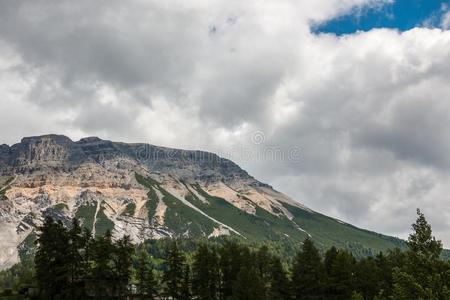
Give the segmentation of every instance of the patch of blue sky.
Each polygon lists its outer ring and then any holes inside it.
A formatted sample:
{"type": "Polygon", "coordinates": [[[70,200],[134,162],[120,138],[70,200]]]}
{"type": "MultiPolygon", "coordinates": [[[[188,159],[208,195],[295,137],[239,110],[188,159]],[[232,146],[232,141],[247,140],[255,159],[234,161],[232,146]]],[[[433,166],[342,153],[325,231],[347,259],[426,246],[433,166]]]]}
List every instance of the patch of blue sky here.
{"type": "Polygon", "coordinates": [[[365,7],[356,8],[346,14],[320,24],[315,24],[311,26],[314,33],[333,33],[337,35],[350,34],[359,31],[368,31],[374,28],[391,28],[405,31],[417,27],[442,27],[444,16],[450,12],[450,0],[443,1],[441,0],[395,0],[391,1],[386,1],[379,5],[369,5],[365,7]]]}

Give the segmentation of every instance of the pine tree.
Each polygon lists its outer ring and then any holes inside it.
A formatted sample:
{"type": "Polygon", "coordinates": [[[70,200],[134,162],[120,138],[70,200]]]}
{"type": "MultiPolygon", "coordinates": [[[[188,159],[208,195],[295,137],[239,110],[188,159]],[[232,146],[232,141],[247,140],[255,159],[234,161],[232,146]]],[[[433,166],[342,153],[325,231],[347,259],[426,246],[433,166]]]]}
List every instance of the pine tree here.
{"type": "Polygon", "coordinates": [[[231,300],[263,300],[267,299],[265,291],[265,285],[257,270],[253,267],[249,267],[244,266],[240,270],[235,281],[233,286],[231,300]]]}
{"type": "Polygon", "coordinates": [[[412,275],[398,268],[394,270],[394,291],[393,298],[397,300],[405,300],[416,299],[421,300],[430,299],[435,299],[437,298],[428,297],[426,289],[424,289],[412,275]]]}
{"type": "Polygon", "coordinates": [[[119,297],[123,296],[127,291],[128,286],[131,276],[132,258],[132,254],[134,249],[130,241],[129,236],[124,236],[115,243],[114,248],[114,254],[115,272],[116,286],[118,290],[119,297]]]}
{"type": "Polygon", "coordinates": [[[182,300],[183,290],[182,292],[185,267],[185,259],[184,254],[180,251],[177,240],[170,243],[170,248],[167,250],[165,262],[165,269],[163,275],[163,281],[165,284],[165,294],[171,297],[176,300],[182,300]]]}
{"type": "Polygon", "coordinates": [[[219,261],[221,274],[222,278],[221,277],[220,299],[224,300],[229,298],[232,294],[234,285],[238,275],[242,267],[248,267],[250,253],[248,248],[241,245],[235,241],[226,241],[219,250],[219,255],[220,257],[219,261]]]}
{"type": "Polygon", "coordinates": [[[286,300],[291,299],[290,291],[290,287],[289,280],[287,276],[287,272],[285,271],[281,262],[278,257],[273,257],[270,264],[270,286],[268,290],[268,299],[273,300],[286,300]]]}
{"type": "Polygon", "coordinates": [[[180,299],[183,300],[187,300],[191,299],[191,272],[189,264],[185,264],[184,267],[182,280],[181,285],[181,290],[180,299]]]}
{"type": "Polygon", "coordinates": [[[292,282],[294,298],[297,299],[322,299],[323,295],[325,276],[325,271],[319,252],[310,239],[306,239],[302,246],[302,250],[298,252],[294,262],[292,273],[292,282]]]}
{"type": "Polygon", "coordinates": [[[329,259],[328,264],[328,268],[326,290],[326,299],[346,300],[350,298],[352,293],[355,289],[355,278],[354,273],[356,262],[355,258],[348,252],[343,250],[339,250],[336,254],[332,252],[328,257],[329,259]]]}
{"type": "Polygon", "coordinates": [[[324,264],[326,273],[328,274],[331,272],[332,266],[338,254],[337,248],[333,246],[325,253],[324,264]]]}
{"type": "Polygon", "coordinates": [[[255,257],[255,261],[256,267],[259,273],[259,274],[263,281],[269,283],[270,277],[270,265],[272,258],[272,256],[269,251],[268,247],[265,245],[261,247],[260,247],[256,253],[255,257]]]}
{"type": "Polygon", "coordinates": [[[47,217],[44,222],[43,226],[39,228],[40,233],[38,235],[37,242],[37,249],[35,257],[36,278],[43,298],[49,299],[53,299],[57,297],[66,297],[69,293],[67,288],[69,285],[69,279],[70,271],[67,264],[68,258],[67,249],[69,249],[69,240],[68,233],[61,221],[55,222],[52,218],[47,217]]]}
{"type": "Polygon", "coordinates": [[[206,244],[202,243],[198,247],[197,251],[194,253],[192,286],[193,293],[198,299],[203,300],[213,300],[218,299],[218,295],[220,276],[219,271],[218,260],[218,256],[215,249],[210,249],[206,244]]]}
{"type": "Polygon", "coordinates": [[[361,259],[356,265],[355,274],[355,282],[356,288],[363,298],[364,299],[373,299],[377,295],[378,295],[381,289],[381,284],[383,280],[382,276],[381,271],[378,267],[376,262],[374,258],[370,257],[361,259]]]}
{"type": "Polygon", "coordinates": [[[72,226],[68,233],[69,242],[69,246],[67,250],[67,258],[66,263],[69,269],[70,274],[68,287],[69,291],[68,298],[73,299],[79,299],[85,296],[83,286],[83,280],[86,274],[87,263],[85,259],[85,251],[88,238],[84,235],[78,219],[74,218],[72,221],[72,226]]]}
{"type": "Polygon", "coordinates": [[[438,260],[442,251],[442,245],[441,241],[436,240],[432,233],[431,225],[427,221],[423,213],[417,208],[417,213],[418,217],[416,221],[412,226],[413,232],[409,237],[407,243],[410,251],[420,258],[427,261],[433,261],[438,260]]]}
{"type": "Polygon", "coordinates": [[[447,299],[450,297],[448,280],[449,276],[448,270],[440,259],[440,255],[442,251],[442,243],[436,239],[432,234],[432,230],[430,225],[421,211],[417,209],[418,218],[412,226],[413,231],[410,235],[407,242],[409,249],[406,256],[406,263],[394,271],[394,289],[393,294],[396,299],[405,299],[412,296],[418,299],[447,299]]]}
{"type": "Polygon", "coordinates": [[[153,265],[147,252],[143,248],[138,255],[138,260],[136,269],[137,285],[138,290],[139,294],[143,296],[145,300],[146,299],[154,299],[157,294],[158,288],[158,283],[155,277],[153,265]]]}
{"type": "Polygon", "coordinates": [[[97,237],[90,245],[90,257],[92,261],[91,275],[92,291],[98,299],[113,295],[117,292],[116,277],[114,261],[114,255],[116,251],[112,241],[111,233],[108,229],[104,236],[97,237]]]}

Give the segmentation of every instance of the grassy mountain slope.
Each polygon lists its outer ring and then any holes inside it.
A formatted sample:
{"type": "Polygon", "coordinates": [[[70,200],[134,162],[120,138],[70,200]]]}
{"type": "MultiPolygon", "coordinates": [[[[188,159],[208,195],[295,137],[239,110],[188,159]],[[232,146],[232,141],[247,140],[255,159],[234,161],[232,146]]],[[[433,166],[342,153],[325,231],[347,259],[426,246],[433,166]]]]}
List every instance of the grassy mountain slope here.
{"type": "Polygon", "coordinates": [[[326,249],[335,246],[348,249],[357,252],[368,252],[362,254],[375,254],[380,251],[383,251],[397,247],[401,248],[405,247],[405,242],[400,239],[361,229],[346,223],[343,223],[334,219],[318,213],[306,210],[286,204],[282,204],[294,215],[293,221],[300,226],[311,235],[316,244],[320,247],[326,249]]]}
{"type": "Polygon", "coordinates": [[[175,233],[175,236],[182,237],[189,237],[196,238],[208,236],[212,233],[217,224],[200,213],[185,205],[178,199],[161,187],[159,183],[149,178],[144,177],[136,173],[136,178],[139,183],[150,189],[150,192],[148,193],[149,199],[147,202],[147,206],[149,213],[149,222],[154,215],[150,215],[155,212],[158,199],[156,195],[156,191],[159,191],[163,196],[162,200],[167,207],[165,214],[165,225],[175,233]]]}
{"type": "MultiPolygon", "coordinates": [[[[247,213],[237,208],[224,199],[210,195],[198,184],[191,184],[183,183],[190,192],[184,197],[187,201],[210,217],[236,230],[242,238],[251,241],[268,241],[286,243],[297,243],[303,241],[306,237],[310,236],[320,249],[327,249],[332,246],[348,249],[358,255],[365,256],[397,247],[403,248],[406,244],[402,240],[361,229],[315,212],[284,203],[282,204],[293,216],[292,221],[283,214],[275,215],[257,206],[255,214],[247,213]],[[199,199],[198,194],[204,199],[199,199]]],[[[156,189],[164,196],[162,200],[168,206],[165,218],[165,224],[170,230],[174,231],[176,236],[187,236],[195,238],[208,236],[218,224],[196,211],[168,192],[155,180],[136,174],[137,181],[150,189],[148,205],[155,206],[156,189]]]]}

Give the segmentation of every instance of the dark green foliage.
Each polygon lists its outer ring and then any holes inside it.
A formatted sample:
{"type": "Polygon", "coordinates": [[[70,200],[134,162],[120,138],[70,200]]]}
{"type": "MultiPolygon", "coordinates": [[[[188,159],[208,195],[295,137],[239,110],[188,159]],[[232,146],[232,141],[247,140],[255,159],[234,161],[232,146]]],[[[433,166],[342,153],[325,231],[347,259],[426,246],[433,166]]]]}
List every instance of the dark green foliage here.
{"type": "Polygon", "coordinates": [[[98,237],[93,241],[89,247],[90,257],[93,263],[90,272],[90,281],[94,295],[97,297],[105,297],[116,292],[116,286],[114,280],[114,248],[110,232],[108,230],[104,236],[98,237]]]}
{"type": "Polygon", "coordinates": [[[82,289],[80,289],[79,283],[81,282],[80,278],[86,277],[86,270],[87,266],[85,253],[86,245],[88,241],[79,223],[78,219],[74,218],[72,223],[72,227],[68,231],[68,236],[69,240],[68,247],[66,250],[68,255],[67,256],[65,263],[69,268],[69,275],[68,296],[72,299],[77,299],[81,298],[85,296],[82,289]]]}
{"type": "Polygon", "coordinates": [[[35,273],[34,264],[34,260],[29,259],[14,265],[10,268],[6,270],[0,271],[0,292],[7,290],[13,291],[18,291],[25,286],[30,286],[35,285],[36,278],[35,273]]]}
{"type": "Polygon", "coordinates": [[[180,299],[185,300],[191,299],[192,295],[191,290],[191,272],[189,264],[185,264],[183,272],[183,275],[181,283],[181,290],[180,299]]]}
{"type": "Polygon", "coordinates": [[[283,216],[279,217],[273,215],[263,209],[258,207],[255,214],[249,214],[237,208],[222,198],[211,196],[197,184],[193,184],[190,188],[196,190],[198,194],[206,199],[209,203],[204,203],[193,194],[189,196],[190,201],[207,214],[219,221],[235,229],[247,239],[258,240],[269,240],[278,241],[285,240],[287,235],[293,239],[299,241],[304,239],[306,235],[296,227],[296,225],[283,216]]]}
{"type": "Polygon", "coordinates": [[[5,195],[6,191],[6,189],[2,189],[1,191],[0,189],[0,201],[6,200],[7,199],[5,195]]]}
{"type": "Polygon", "coordinates": [[[381,284],[383,280],[382,274],[381,270],[377,264],[377,262],[374,258],[370,257],[369,258],[360,260],[357,264],[355,270],[355,286],[358,291],[361,291],[361,295],[365,299],[373,299],[377,295],[381,289],[382,285],[381,284]]]}
{"type": "Polygon", "coordinates": [[[128,285],[131,277],[132,255],[134,248],[127,236],[113,242],[109,231],[94,240],[87,229],[83,230],[79,223],[78,219],[74,219],[71,228],[65,228],[61,222],[56,222],[48,217],[41,228],[37,240],[37,249],[35,259],[36,278],[41,297],[45,299],[84,299],[90,295],[102,298],[114,295],[121,296],[128,294],[128,285]]]}
{"type": "Polygon", "coordinates": [[[19,257],[20,257],[20,261],[23,262],[27,261],[33,258],[35,253],[36,248],[34,247],[36,240],[37,237],[35,232],[34,231],[30,232],[27,236],[18,247],[19,257]]]}
{"type": "Polygon", "coordinates": [[[46,219],[36,240],[37,246],[35,258],[24,261],[8,270],[0,272],[0,286],[4,293],[10,293],[14,297],[27,286],[38,285],[41,299],[123,299],[134,296],[144,299],[192,299],[207,300],[252,299],[273,300],[304,299],[377,299],[427,299],[445,300],[450,299],[449,285],[450,281],[450,264],[440,259],[441,244],[432,235],[431,228],[419,211],[419,215],[408,242],[410,249],[405,252],[398,250],[357,260],[349,251],[332,247],[322,256],[311,239],[306,239],[295,257],[283,256],[270,244],[258,247],[254,243],[232,238],[206,239],[198,243],[192,240],[168,240],[148,241],[138,247],[137,257],[133,260],[135,250],[128,237],[114,240],[109,230],[94,239],[86,228],[82,229],[77,220],[68,228],[50,218],[46,219]],[[130,282],[136,283],[137,290],[131,289],[130,282]],[[163,278],[159,289],[158,278],[163,278]]]}
{"type": "Polygon", "coordinates": [[[181,300],[186,288],[186,276],[185,272],[186,260],[184,254],[179,248],[177,241],[173,241],[170,246],[167,252],[164,264],[165,270],[164,268],[163,278],[164,288],[165,294],[177,300],[181,300]]]}
{"type": "Polygon", "coordinates": [[[41,294],[43,298],[52,299],[58,297],[63,297],[67,292],[70,280],[70,266],[66,263],[69,259],[69,255],[67,251],[69,244],[69,236],[67,230],[60,221],[56,223],[52,218],[47,218],[44,223],[40,228],[41,234],[39,234],[37,241],[38,248],[37,249],[35,258],[37,283],[42,292],[41,294]]]}
{"type": "Polygon", "coordinates": [[[442,245],[441,241],[436,240],[434,236],[432,236],[432,230],[430,224],[426,220],[424,214],[417,208],[417,213],[418,217],[416,221],[412,226],[413,232],[409,237],[407,243],[410,251],[419,258],[425,260],[430,261],[434,261],[438,260],[442,251],[442,245]]]}
{"type": "Polygon", "coordinates": [[[151,220],[154,216],[156,212],[156,208],[158,204],[159,200],[156,193],[155,188],[155,187],[159,185],[159,183],[149,177],[144,177],[141,175],[137,173],[135,173],[135,177],[138,182],[139,183],[144,186],[150,189],[147,195],[148,197],[148,201],[146,202],[146,206],[148,213],[148,219],[151,220]]]}
{"type": "Polygon", "coordinates": [[[157,189],[162,195],[162,200],[167,207],[165,215],[165,225],[175,232],[180,237],[200,238],[211,234],[217,225],[215,222],[193,209],[189,207],[174,196],[161,187],[159,183],[149,177],[144,177],[136,173],[135,176],[139,183],[150,189],[148,195],[149,199],[147,202],[149,213],[149,219],[151,220],[156,210],[157,201],[159,201],[156,191],[157,189]]]}
{"type": "Polygon", "coordinates": [[[232,296],[233,292],[233,287],[237,278],[239,272],[242,267],[248,267],[248,260],[250,256],[249,249],[240,244],[235,241],[228,241],[230,242],[225,242],[219,250],[219,257],[220,255],[219,263],[221,271],[222,276],[222,280],[220,293],[221,295],[220,299],[226,299],[232,296]]]}
{"type": "Polygon", "coordinates": [[[77,210],[75,217],[81,221],[82,226],[86,228],[90,231],[95,232],[95,236],[100,236],[105,234],[107,230],[111,231],[114,227],[114,223],[106,216],[105,211],[105,203],[100,204],[97,213],[97,205],[99,204],[93,203],[89,203],[80,206],[77,210]]]}
{"type": "MultiPolygon", "coordinates": [[[[182,182],[190,192],[185,196],[185,200],[216,220],[232,228],[231,233],[245,239],[255,242],[266,242],[270,241],[286,248],[292,248],[297,243],[310,236],[321,253],[334,246],[348,250],[358,258],[373,256],[380,252],[398,247],[403,249],[407,247],[404,241],[365,230],[360,229],[353,226],[309,210],[287,204],[282,204],[294,217],[291,221],[278,208],[272,207],[273,211],[279,215],[273,214],[257,206],[255,213],[251,214],[239,209],[229,202],[219,197],[212,196],[197,183],[190,183],[182,182]]],[[[218,224],[202,214],[189,207],[179,199],[167,192],[160,183],[149,177],[144,177],[136,173],[135,176],[138,182],[149,189],[148,195],[149,199],[146,204],[149,213],[149,217],[151,221],[155,213],[157,204],[161,200],[168,206],[165,218],[165,225],[179,238],[198,238],[207,237],[218,224]],[[163,199],[158,199],[157,193],[161,195],[163,199]]],[[[237,195],[243,199],[247,198],[242,195],[237,195]]]]}
{"type": "Polygon", "coordinates": [[[318,213],[306,210],[287,204],[283,204],[294,216],[293,221],[312,236],[313,241],[322,251],[334,246],[348,250],[358,257],[365,257],[373,255],[381,251],[386,251],[397,247],[402,249],[406,248],[404,241],[396,238],[386,236],[373,232],[357,228],[349,224],[339,222],[334,219],[318,213]],[[347,241],[354,241],[350,243],[347,241]]]}
{"type": "Polygon", "coordinates": [[[268,291],[268,299],[275,300],[285,300],[290,299],[291,292],[290,287],[290,283],[288,279],[286,270],[285,270],[279,257],[273,256],[270,262],[270,275],[268,291]]]}
{"type": "Polygon", "coordinates": [[[67,204],[63,203],[59,203],[53,206],[55,210],[60,211],[67,210],[68,208],[67,204]]]}
{"type": "Polygon", "coordinates": [[[310,239],[306,239],[303,244],[301,250],[297,254],[293,264],[292,277],[293,294],[295,299],[322,299],[323,297],[325,286],[325,269],[318,250],[310,239]]]}
{"type": "Polygon", "coordinates": [[[254,260],[254,267],[256,267],[256,269],[259,275],[264,282],[269,283],[269,282],[271,275],[271,262],[272,256],[267,246],[263,246],[258,249],[254,255],[254,258],[251,260],[254,260]]]}
{"type": "Polygon", "coordinates": [[[14,180],[14,177],[3,177],[1,178],[0,179],[0,201],[5,200],[7,199],[5,195],[8,188],[9,188],[9,184],[14,180]]]}
{"type": "Polygon", "coordinates": [[[123,214],[127,216],[133,216],[135,213],[136,207],[135,203],[131,202],[127,204],[124,210],[123,214]]]}
{"type": "Polygon", "coordinates": [[[138,254],[138,258],[137,263],[135,267],[137,281],[137,285],[138,293],[146,299],[154,299],[158,292],[158,283],[155,276],[153,264],[148,254],[145,250],[141,249],[138,254]]]}
{"type": "Polygon", "coordinates": [[[447,264],[440,260],[442,249],[442,243],[433,236],[430,224],[427,222],[423,214],[418,208],[417,213],[418,217],[416,221],[412,226],[413,232],[409,237],[407,242],[409,249],[406,253],[406,263],[394,270],[393,275],[394,284],[393,286],[394,290],[393,294],[396,299],[413,299],[450,299],[450,272],[447,264]]]}
{"type": "Polygon", "coordinates": [[[134,248],[131,243],[129,236],[124,236],[124,237],[116,241],[114,249],[114,269],[116,278],[115,282],[118,292],[119,298],[127,294],[128,284],[131,278],[132,268],[132,255],[134,251],[134,248]]]}
{"type": "Polygon", "coordinates": [[[160,189],[163,195],[163,201],[167,206],[165,217],[165,225],[177,232],[180,237],[184,235],[187,237],[198,238],[210,235],[217,224],[205,216],[182,203],[181,201],[163,189],[160,189]]]}
{"type": "Polygon", "coordinates": [[[95,213],[97,208],[97,205],[93,203],[89,203],[91,204],[86,204],[79,207],[78,207],[77,211],[75,215],[75,218],[79,219],[84,227],[91,231],[93,230],[95,213]]]}
{"type": "Polygon", "coordinates": [[[326,289],[325,294],[327,299],[345,300],[350,298],[355,288],[355,276],[354,269],[355,271],[356,262],[355,258],[348,252],[344,250],[338,250],[338,251],[328,256],[328,261],[326,262],[327,278],[326,289]]]}
{"type": "Polygon", "coordinates": [[[217,252],[215,248],[210,248],[207,244],[203,243],[198,246],[198,250],[194,253],[192,271],[193,271],[192,286],[193,294],[201,300],[213,300],[218,299],[219,295],[220,280],[219,259],[217,252]]]}
{"type": "Polygon", "coordinates": [[[267,299],[265,291],[265,285],[262,278],[257,272],[256,268],[250,266],[248,267],[242,267],[237,275],[236,280],[233,285],[232,294],[230,299],[237,300],[252,300],[256,299],[263,300],[267,299]]]}
{"type": "Polygon", "coordinates": [[[114,229],[114,224],[106,215],[104,211],[105,209],[103,205],[101,205],[99,210],[97,213],[95,225],[95,235],[98,236],[104,235],[108,230],[111,231],[114,229]]]}

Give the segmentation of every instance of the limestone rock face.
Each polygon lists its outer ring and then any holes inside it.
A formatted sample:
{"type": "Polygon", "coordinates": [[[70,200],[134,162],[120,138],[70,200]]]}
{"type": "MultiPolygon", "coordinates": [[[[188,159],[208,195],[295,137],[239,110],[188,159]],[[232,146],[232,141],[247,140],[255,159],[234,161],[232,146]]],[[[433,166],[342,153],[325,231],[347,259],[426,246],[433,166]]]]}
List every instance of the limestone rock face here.
{"type": "Polygon", "coordinates": [[[72,218],[77,217],[94,234],[102,234],[109,228],[115,237],[130,235],[133,241],[138,243],[150,238],[182,236],[211,236],[240,234],[238,230],[203,211],[191,199],[200,199],[205,206],[210,205],[203,193],[207,193],[207,197],[219,197],[231,207],[253,216],[258,206],[275,215],[284,209],[276,197],[260,191],[271,187],[256,180],[234,163],[209,152],[179,150],[144,144],[129,144],[112,142],[94,137],[84,138],[76,142],[63,135],[46,135],[44,136],[23,138],[21,142],[12,146],[0,145],[0,220],[0,269],[9,266],[19,259],[19,252],[31,235],[36,233],[44,218],[49,216],[69,226],[72,218]],[[209,224],[197,232],[191,227],[196,221],[209,224]],[[137,181],[137,176],[147,178],[156,184],[147,185],[137,181]],[[191,214],[185,210],[194,210],[195,218],[189,220],[191,214]]]}

